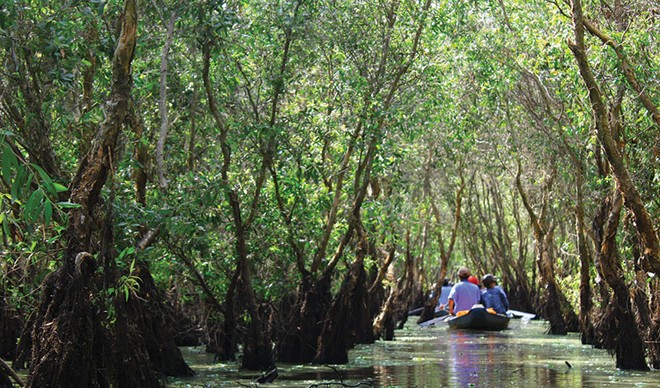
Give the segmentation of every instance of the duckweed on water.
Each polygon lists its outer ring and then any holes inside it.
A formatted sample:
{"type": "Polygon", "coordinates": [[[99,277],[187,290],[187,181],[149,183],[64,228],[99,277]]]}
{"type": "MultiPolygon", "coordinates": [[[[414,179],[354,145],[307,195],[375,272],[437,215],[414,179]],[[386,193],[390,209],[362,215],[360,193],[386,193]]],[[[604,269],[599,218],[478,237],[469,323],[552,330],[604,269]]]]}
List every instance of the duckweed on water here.
{"type": "MultiPolygon", "coordinates": [[[[307,387],[317,384],[342,382],[348,385],[363,382],[361,386],[390,387],[474,387],[497,385],[504,387],[530,386],[535,387],[600,387],[604,386],[629,387],[656,387],[660,385],[660,371],[632,372],[616,370],[614,359],[605,351],[582,345],[577,334],[565,336],[552,336],[545,334],[546,324],[541,321],[524,322],[512,321],[509,330],[501,332],[471,332],[450,330],[444,325],[422,329],[410,321],[403,330],[397,331],[395,341],[380,341],[370,345],[359,345],[349,353],[350,363],[346,365],[326,366],[278,364],[279,377],[267,387],[307,387]]],[[[187,379],[170,380],[167,387],[233,387],[258,386],[254,381],[261,373],[240,371],[237,365],[213,363],[213,356],[202,353],[198,348],[184,348],[184,355],[198,376],[187,379]]]]}

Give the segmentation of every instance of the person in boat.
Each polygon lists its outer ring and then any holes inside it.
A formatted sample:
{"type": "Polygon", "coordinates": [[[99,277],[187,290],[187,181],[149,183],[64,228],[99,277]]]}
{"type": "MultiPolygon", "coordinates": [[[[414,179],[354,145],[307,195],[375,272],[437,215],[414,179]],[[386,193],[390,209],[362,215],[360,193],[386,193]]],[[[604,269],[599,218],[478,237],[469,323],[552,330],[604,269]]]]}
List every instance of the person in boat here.
{"type": "Polygon", "coordinates": [[[441,293],[438,300],[437,308],[441,310],[446,308],[448,304],[448,300],[450,292],[451,292],[452,286],[447,278],[443,279],[443,284],[441,289],[441,293]]]}
{"type": "Polygon", "coordinates": [[[473,305],[480,303],[481,293],[479,287],[469,282],[470,272],[467,267],[461,267],[458,272],[458,276],[460,281],[453,286],[448,297],[449,312],[451,315],[455,315],[461,311],[468,310],[473,307],[473,305]]]}
{"type": "Polygon", "coordinates": [[[485,288],[481,295],[482,304],[487,308],[491,308],[496,312],[500,314],[506,314],[509,307],[509,302],[505,291],[497,285],[497,279],[491,274],[486,274],[482,279],[482,283],[485,288]]]}

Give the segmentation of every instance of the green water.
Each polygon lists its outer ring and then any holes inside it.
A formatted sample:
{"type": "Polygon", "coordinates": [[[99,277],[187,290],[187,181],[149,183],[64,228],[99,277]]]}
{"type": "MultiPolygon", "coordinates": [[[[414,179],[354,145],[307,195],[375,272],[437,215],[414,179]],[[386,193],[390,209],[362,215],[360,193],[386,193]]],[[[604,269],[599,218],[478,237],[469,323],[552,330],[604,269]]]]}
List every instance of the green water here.
{"type": "Polygon", "coordinates": [[[386,387],[480,387],[484,386],[529,387],[660,387],[660,371],[642,372],[619,371],[615,367],[615,360],[604,351],[581,345],[578,335],[552,336],[545,334],[546,324],[541,321],[512,320],[509,329],[501,332],[473,332],[449,330],[445,324],[422,329],[410,321],[403,330],[397,331],[395,341],[379,341],[371,345],[359,345],[349,353],[350,364],[344,365],[328,366],[294,365],[278,364],[279,377],[272,384],[256,384],[259,373],[239,371],[237,364],[213,364],[212,355],[204,354],[202,348],[183,348],[184,356],[197,374],[194,378],[170,380],[167,387],[242,387],[247,386],[282,387],[337,386],[341,382],[347,385],[386,387]]]}

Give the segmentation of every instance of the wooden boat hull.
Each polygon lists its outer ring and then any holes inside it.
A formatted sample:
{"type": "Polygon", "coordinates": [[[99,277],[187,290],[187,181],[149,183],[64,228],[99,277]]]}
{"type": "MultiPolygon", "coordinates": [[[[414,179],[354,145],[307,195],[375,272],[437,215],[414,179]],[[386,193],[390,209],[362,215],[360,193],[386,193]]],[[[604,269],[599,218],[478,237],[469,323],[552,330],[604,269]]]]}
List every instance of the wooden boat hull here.
{"type": "Polygon", "coordinates": [[[451,329],[457,329],[482,330],[497,331],[507,329],[510,319],[508,316],[500,314],[495,314],[489,313],[484,307],[474,307],[466,314],[460,316],[449,318],[446,321],[451,329]]]}

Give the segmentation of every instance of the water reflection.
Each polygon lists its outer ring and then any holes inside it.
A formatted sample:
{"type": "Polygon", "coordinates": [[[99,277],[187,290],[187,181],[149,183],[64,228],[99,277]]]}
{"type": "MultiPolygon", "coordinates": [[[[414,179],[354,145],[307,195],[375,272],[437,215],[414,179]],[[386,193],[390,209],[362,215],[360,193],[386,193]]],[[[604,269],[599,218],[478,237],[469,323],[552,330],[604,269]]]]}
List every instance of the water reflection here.
{"type": "MultiPolygon", "coordinates": [[[[462,386],[466,386],[479,383],[479,372],[484,364],[481,360],[484,352],[483,346],[473,339],[470,334],[462,331],[454,331],[453,329],[447,337],[447,341],[450,358],[454,362],[449,362],[450,381],[455,382],[462,386]]],[[[485,355],[489,359],[493,358],[492,353],[489,348],[485,355]]]]}
{"type": "MultiPolygon", "coordinates": [[[[546,327],[542,321],[532,321],[527,324],[518,320],[511,323],[511,329],[501,332],[487,332],[450,330],[444,325],[422,329],[412,323],[398,333],[395,341],[380,341],[372,345],[360,345],[349,353],[350,364],[335,366],[336,371],[327,366],[295,365],[278,365],[280,377],[269,387],[303,387],[324,382],[352,384],[368,381],[377,387],[458,387],[511,386],[544,387],[548,386],[569,387],[600,387],[605,386],[660,387],[660,370],[646,373],[617,371],[613,359],[604,351],[581,345],[577,333],[563,337],[544,335],[546,327]]],[[[251,385],[259,373],[242,373],[234,364],[214,364],[208,356],[201,354],[195,349],[184,349],[186,358],[198,373],[195,378],[169,381],[168,387],[235,387],[251,385]]]]}

